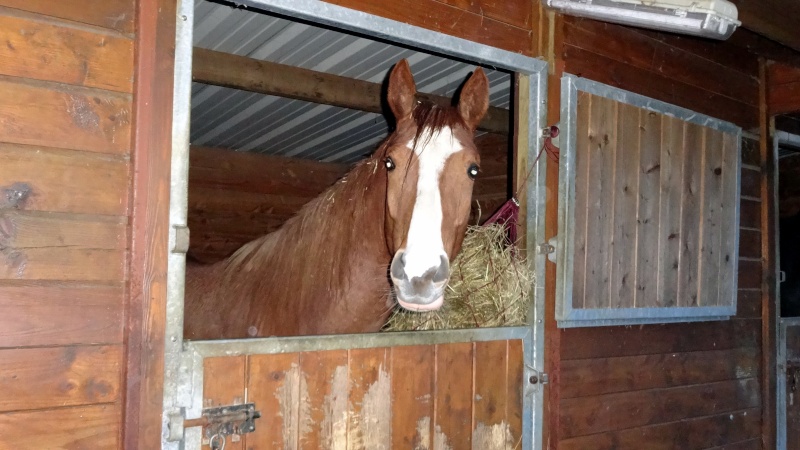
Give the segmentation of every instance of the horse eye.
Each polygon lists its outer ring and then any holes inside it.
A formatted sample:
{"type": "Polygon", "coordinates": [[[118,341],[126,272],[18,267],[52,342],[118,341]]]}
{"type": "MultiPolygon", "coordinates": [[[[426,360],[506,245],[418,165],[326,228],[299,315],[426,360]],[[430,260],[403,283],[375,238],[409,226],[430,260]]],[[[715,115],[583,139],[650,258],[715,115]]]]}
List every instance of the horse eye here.
{"type": "Polygon", "coordinates": [[[477,176],[479,172],[479,167],[475,164],[471,164],[473,165],[470,165],[467,172],[469,177],[474,180],[477,176]]]}
{"type": "Polygon", "coordinates": [[[386,169],[390,171],[394,169],[395,168],[395,164],[391,157],[387,157],[384,161],[386,169]]]}

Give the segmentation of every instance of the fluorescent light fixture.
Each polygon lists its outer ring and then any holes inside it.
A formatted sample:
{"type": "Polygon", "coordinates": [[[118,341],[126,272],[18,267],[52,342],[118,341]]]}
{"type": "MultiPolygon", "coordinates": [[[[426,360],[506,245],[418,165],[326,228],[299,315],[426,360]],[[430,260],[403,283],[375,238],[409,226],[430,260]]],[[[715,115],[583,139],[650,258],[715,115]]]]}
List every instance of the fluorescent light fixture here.
{"type": "Polygon", "coordinates": [[[728,38],[742,22],[737,20],[738,11],[734,4],[726,0],[546,0],[547,6],[566,14],[633,26],[724,40],[728,38]]]}

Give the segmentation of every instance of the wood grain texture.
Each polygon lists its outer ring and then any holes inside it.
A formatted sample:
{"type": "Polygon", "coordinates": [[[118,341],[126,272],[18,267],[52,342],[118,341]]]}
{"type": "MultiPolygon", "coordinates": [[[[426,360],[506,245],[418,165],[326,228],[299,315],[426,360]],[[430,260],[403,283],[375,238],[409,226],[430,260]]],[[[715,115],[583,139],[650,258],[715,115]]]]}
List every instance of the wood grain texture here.
{"type": "Polygon", "coordinates": [[[584,399],[567,399],[562,404],[561,436],[567,438],[628,429],[691,419],[750,408],[760,407],[759,385],[756,378],[744,379],[665,389],[655,389],[642,392],[634,391],[605,395],[584,399]]]}
{"type": "Polygon", "coordinates": [[[472,12],[510,24],[520,28],[530,29],[535,22],[532,19],[534,5],[529,2],[522,0],[501,1],[491,0],[439,0],[442,2],[456,7],[463,10],[472,12]]]}
{"type": "Polygon", "coordinates": [[[176,2],[167,0],[138,1],[130,7],[136,7],[136,57],[134,93],[132,171],[132,196],[129,204],[131,243],[129,266],[130,279],[126,314],[126,382],[123,444],[124,448],[159,448],[162,432],[163,386],[164,366],[167,256],[169,236],[169,215],[168,211],[171,172],[172,114],[176,13],[176,2]]]}
{"type": "Polygon", "coordinates": [[[56,18],[63,19],[110,29],[125,33],[130,33],[134,32],[135,4],[129,0],[81,0],[65,2],[53,2],[49,0],[1,0],[0,5],[56,18]]]}
{"type": "Polygon", "coordinates": [[[65,347],[0,350],[0,390],[5,393],[0,400],[0,412],[51,408],[113,402],[119,399],[120,372],[122,364],[122,346],[111,346],[65,347]]]}
{"type": "Polygon", "coordinates": [[[127,211],[129,163],[124,159],[91,153],[32,146],[8,144],[0,144],[0,186],[8,187],[21,182],[31,190],[22,206],[27,210],[48,211],[86,214],[125,215],[127,211]]]}
{"type": "Polygon", "coordinates": [[[392,415],[392,440],[393,448],[433,448],[434,426],[434,400],[432,394],[434,390],[434,373],[436,362],[436,355],[434,346],[402,346],[392,348],[391,352],[392,382],[392,400],[394,410],[402,413],[392,415]]]}
{"type": "Polygon", "coordinates": [[[34,83],[6,77],[0,77],[0,132],[4,137],[4,141],[10,143],[46,146],[113,154],[127,154],[130,147],[130,132],[131,102],[129,96],[47,83],[34,83]]]}
{"type": "Polygon", "coordinates": [[[298,440],[298,449],[340,448],[347,443],[347,409],[349,385],[349,380],[347,375],[348,359],[348,353],[345,349],[319,352],[308,352],[300,355],[300,371],[306,377],[307,389],[307,408],[300,408],[298,422],[300,426],[300,436],[298,440]]]}
{"type": "MultiPolygon", "coordinates": [[[[246,356],[238,356],[236,357],[224,357],[206,358],[203,362],[203,404],[204,408],[246,403],[247,388],[246,390],[248,373],[246,356]]],[[[244,441],[235,442],[230,437],[225,444],[225,448],[236,450],[244,449],[244,441]]]]}
{"type": "Polygon", "coordinates": [[[659,295],[660,281],[654,284],[646,282],[654,276],[658,277],[660,267],[663,262],[659,252],[659,229],[662,223],[661,210],[661,189],[660,182],[663,164],[661,151],[662,141],[662,124],[664,117],[653,112],[642,111],[640,118],[640,138],[639,147],[641,151],[638,168],[638,192],[639,197],[636,216],[635,279],[634,287],[635,291],[634,305],[642,304],[664,306],[664,296],[659,295]]]}
{"type": "Polygon", "coordinates": [[[244,437],[248,449],[257,450],[264,450],[276,448],[284,448],[295,449],[298,437],[297,416],[292,413],[296,410],[287,405],[287,401],[300,398],[299,359],[298,353],[276,355],[253,355],[248,357],[247,391],[248,395],[248,402],[254,402],[263,416],[256,423],[256,430],[244,437]]]}
{"type": "Polygon", "coordinates": [[[120,448],[119,436],[122,417],[120,403],[110,404],[63,408],[48,410],[7,413],[0,414],[0,449],[24,449],[84,450],[120,448]]]}
{"type": "Polygon", "coordinates": [[[659,226],[658,245],[658,253],[660,261],[658,272],[658,287],[660,291],[661,300],[659,304],[666,306],[678,306],[678,283],[679,278],[681,215],[677,212],[681,210],[681,185],[683,177],[683,163],[685,148],[683,144],[686,126],[684,122],[668,117],[662,117],[663,131],[661,140],[660,193],[660,216],[664,222],[659,226]]]}
{"type": "Polygon", "coordinates": [[[12,17],[0,15],[0,40],[6,44],[0,47],[0,74],[46,81],[53,81],[80,86],[90,87],[128,93],[132,92],[133,44],[132,39],[40,22],[26,18],[12,17]]]}
{"type": "Polygon", "coordinates": [[[531,29],[518,28],[491,18],[433,0],[416,1],[406,0],[388,3],[378,2],[367,0],[326,0],[327,2],[394,20],[425,28],[503,49],[528,55],[533,55],[533,50],[537,47],[531,29]]]}
{"type": "Polygon", "coordinates": [[[122,323],[123,288],[121,284],[114,286],[109,286],[74,283],[19,283],[9,284],[0,284],[0,347],[16,347],[54,345],[95,344],[121,344],[123,336],[122,323]]]}
{"type": "Polygon", "coordinates": [[[436,359],[437,368],[435,378],[436,387],[435,398],[436,405],[434,422],[436,433],[440,431],[446,438],[446,442],[449,448],[467,449],[471,447],[472,411],[473,361],[473,343],[452,343],[454,344],[438,345],[436,359]],[[466,392],[471,394],[465,397],[466,392]]]}
{"type": "Polygon", "coordinates": [[[641,428],[635,428],[596,435],[572,438],[561,441],[559,448],[566,450],[582,450],[588,448],[599,450],[613,449],[618,450],[636,449],[709,448],[731,442],[746,440],[757,436],[760,430],[760,411],[757,407],[740,411],[655,425],[641,428]]]}
{"type": "Polygon", "coordinates": [[[754,126],[757,119],[757,110],[756,106],[687,84],[657,72],[653,72],[628,64],[616,62],[612,57],[591,52],[578,47],[566,45],[563,50],[563,57],[565,61],[565,70],[570,73],[634,92],[725,120],[746,128],[754,126]]]}
{"type": "Polygon", "coordinates": [[[613,393],[640,392],[648,390],[705,384],[723,381],[757,377],[759,372],[759,353],[757,348],[734,348],[723,350],[705,350],[689,352],[639,355],[564,361],[562,365],[562,386],[561,395],[563,399],[600,396],[613,393]]]}
{"type": "Polygon", "coordinates": [[[562,334],[563,360],[571,360],[668,353],[740,348],[758,348],[761,344],[761,336],[760,319],[733,319],[728,321],[654,325],[637,327],[609,327],[598,330],[586,328],[565,330],[562,334]]]}

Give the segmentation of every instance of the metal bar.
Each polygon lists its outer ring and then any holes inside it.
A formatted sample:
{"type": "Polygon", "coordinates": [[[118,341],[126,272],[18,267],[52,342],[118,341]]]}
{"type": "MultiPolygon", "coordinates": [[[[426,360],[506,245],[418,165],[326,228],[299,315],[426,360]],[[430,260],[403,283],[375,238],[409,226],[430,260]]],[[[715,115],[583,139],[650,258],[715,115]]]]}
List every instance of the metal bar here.
{"type": "Polygon", "coordinates": [[[194,0],[178,0],[176,19],[175,63],[174,71],[171,175],[169,214],[170,232],[167,273],[167,288],[165,338],[165,367],[163,391],[164,414],[162,414],[162,449],[179,450],[184,449],[183,442],[171,442],[167,439],[169,432],[168,417],[172,414],[180,414],[183,406],[179,398],[181,370],[184,310],[185,254],[171,251],[176,245],[178,236],[177,229],[187,225],[188,192],[189,139],[190,123],[192,48],[194,17],[194,0]]]}
{"type": "Polygon", "coordinates": [[[316,336],[279,337],[244,339],[201,341],[185,341],[185,348],[205,358],[210,357],[262,354],[275,354],[346,349],[359,349],[417,345],[427,345],[457,342],[475,342],[514,339],[524,339],[532,331],[527,327],[506,327],[502,328],[491,328],[451,330],[371,333],[316,336]]]}
{"type": "Polygon", "coordinates": [[[313,22],[392,41],[392,42],[409,45],[420,49],[431,51],[497,68],[528,74],[538,73],[546,66],[545,62],[519,54],[422,28],[317,0],[239,0],[237,4],[254,7],[263,10],[313,22]]]}

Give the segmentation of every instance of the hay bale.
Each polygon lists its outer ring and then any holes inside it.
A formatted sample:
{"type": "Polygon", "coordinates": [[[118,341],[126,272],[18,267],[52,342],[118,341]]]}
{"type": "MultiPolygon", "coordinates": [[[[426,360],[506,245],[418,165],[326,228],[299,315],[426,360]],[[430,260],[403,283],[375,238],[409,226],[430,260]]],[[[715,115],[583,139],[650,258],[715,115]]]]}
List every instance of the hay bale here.
{"type": "Polygon", "coordinates": [[[408,311],[397,307],[384,328],[385,331],[427,330],[527,325],[530,308],[530,293],[534,278],[526,260],[514,246],[507,244],[505,229],[503,225],[471,226],[467,231],[461,252],[451,266],[451,276],[445,295],[445,302],[440,310],[420,313],[408,311]]]}

